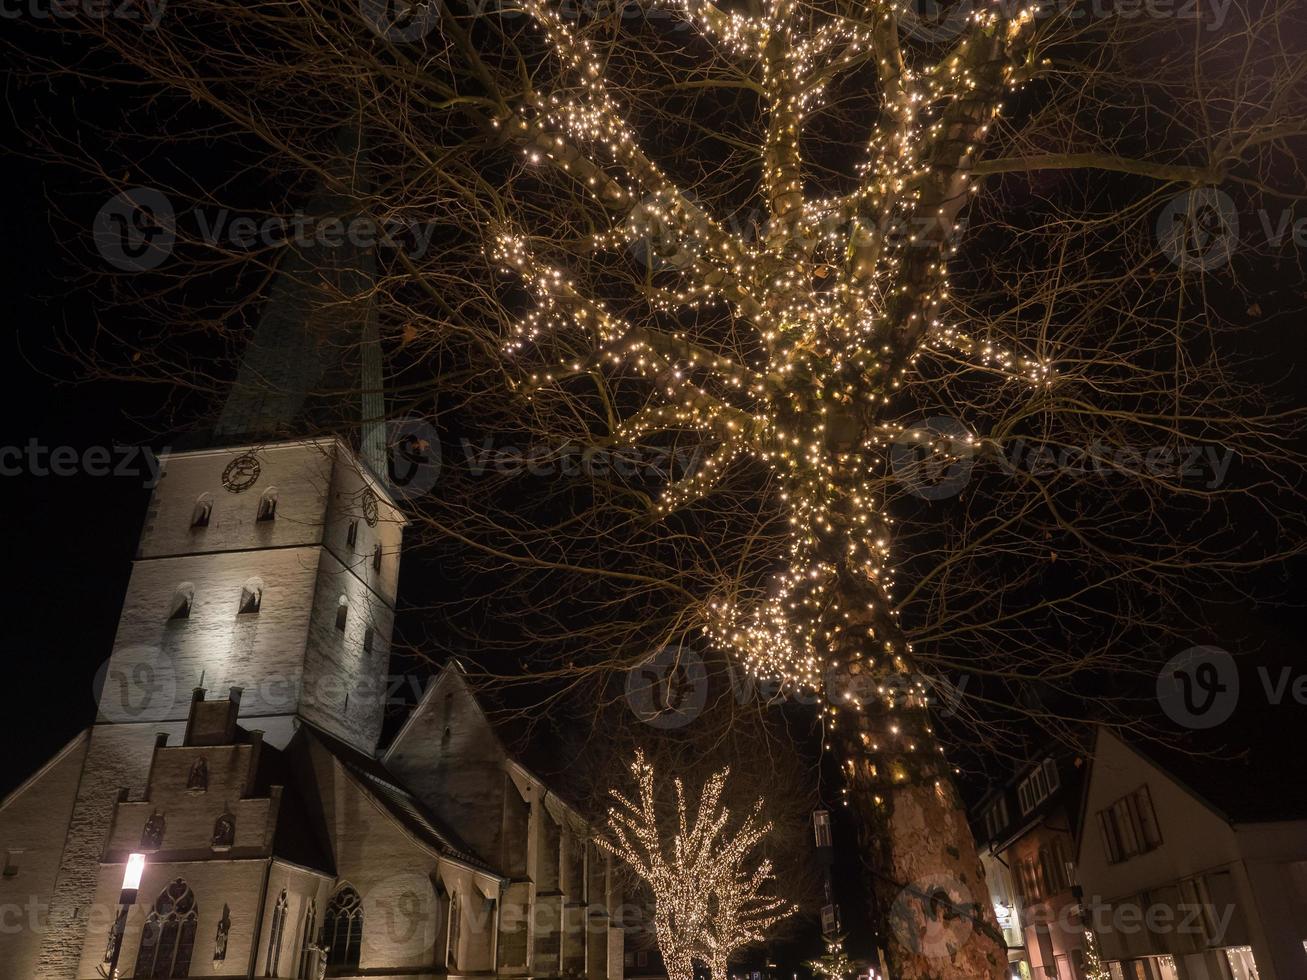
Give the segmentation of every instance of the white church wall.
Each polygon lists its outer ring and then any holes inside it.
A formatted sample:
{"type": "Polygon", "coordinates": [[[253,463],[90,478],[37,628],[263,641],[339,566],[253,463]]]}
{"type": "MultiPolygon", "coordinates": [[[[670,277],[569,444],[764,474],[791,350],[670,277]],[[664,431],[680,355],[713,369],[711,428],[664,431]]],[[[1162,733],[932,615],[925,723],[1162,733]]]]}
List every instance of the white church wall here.
{"type": "Polygon", "coordinates": [[[0,861],[4,861],[4,873],[0,878],[0,980],[16,980],[33,976],[58,871],[82,768],[89,744],[89,732],[84,732],[62,749],[43,769],[0,804],[0,861]]]}
{"type": "Polygon", "coordinates": [[[334,465],[324,541],[333,554],[357,575],[385,602],[393,607],[396,594],[405,519],[400,511],[389,502],[383,488],[363,470],[351,454],[339,453],[334,465]],[[381,569],[374,569],[372,559],[376,545],[381,545],[381,569]],[[349,544],[349,525],[355,522],[355,541],[349,544]]]}
{"type": "Polygon", "coordinates": [[[76,972],[91,916],[97,912],[96,891],[100,875],[100,861],[120,788],[125,788],[135,797],[143,793],[153,752],[156,732],[169,732],[174,741],[181,738],[183,723],[148,723],[93,726],[77,792],[68,822],[64,847],[35,973],[36,980],[72,980],[76,972]]]}
{"type": "Polygon", "coordinates": [[[371,590],[366,583],[346,569],[331,551],[320,550],[304,661],[302,711],[305,718],[371,755],[379,736],[389,687],[386,683],[394,610],[371,590]],[[344,601],[343,630],[341,624],[342,597],[344,601]]]}
{"type": "MultiPolygon", "coordinates": [[[[197,915],[196,938],[189,975],[193,977],[214,976],[249,977],[267,860],[172,862],[165,864],[147,864],[136,903],[129,911],[119,961],[120,976],[134,976],[144,928],[158,898],[175,878],[182,878],[194,896],[197,915]],[[227,918],[227,941],[224,958],[215,961],[215,939],[225,911],[227,918]]],[[[98,980],[107,945],[108,931],[116,912],[123,870],[122,864],[100,865],[93,901],[95,922],[88,922],[84,943],[80,941],[75,946],[80,962],[76,972],[77,980],[98,980]]]]}
{"type": "Polygon", "coordinates": [[[141,561],[134,564],[109,670],[131,681],[143,666],[153,671],[154,690],[147,696],[138,690],[100,707],[102,721],[134,720],[133,713],[149,720],[185,719],[193,687],[224,691],[233,686],[243,687],[242,718],[294,713],[320,553],[318,547],[297,547],[265,551],[225,553],[141,561]],[[243,588],[253,579],[260,581],[263,591],[258,613],[240,613],[243,588]],[[189,588],[193,597],[190,615],[181,619],[171,618],[179,588],[189,588]]]}
{"type": "MultiPolygon", "coordinates": [[[[163,459],[161,480],[154,491],[138,550],[138,558],[314,544],[321,542],[335,443],[330,440],[168,454],[163,459]],[[243,491],[233,493],[224,485],[223,474],[234,461],[252,456],[258,462],[259,474],[243,491]],[[277,490],[276,518],[270,521],[257,521],[260,499],[270,487],[277,490]],[[213,507],[207,528],[191,527],[196,504],[202,494],[208,495],[213,507]]],[[[229,485],[242,486],[249,477],[249,470],[229,473],[229,485]]]]}

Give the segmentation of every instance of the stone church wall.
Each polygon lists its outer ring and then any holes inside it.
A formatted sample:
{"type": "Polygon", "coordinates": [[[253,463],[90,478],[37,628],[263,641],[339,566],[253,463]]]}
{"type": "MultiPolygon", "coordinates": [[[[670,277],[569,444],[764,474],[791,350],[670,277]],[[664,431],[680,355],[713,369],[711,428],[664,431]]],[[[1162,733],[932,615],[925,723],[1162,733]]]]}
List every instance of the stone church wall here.
{"type": "Polygon", "coordinates": [[[89,732],[85,732],[62,750],[47,767],[7,800],[0,812],[0,857],[14,873],[0,877],[0,980],[25,980],[33,975],[69,827],[68,820],[77,792],[83,762],[89,745],[89,732]]]}
{"type": "Polygon", "coordinates": [[[101,705],[101,718],[110,721],[131,721],[135,710],[146,720],[186,719],[193,687],[224,691],[233,686],[243,687],[242,718],[293,713],[301,677],[303,650],[310,623],[310,602],[316,582],[320,550],[317,546],[158,559],[134,564],[109,670],[132,681],[140,664],[153,669],[155,678],[154,701],[145,703],[140,692],[129,692],[128,699],[101,705]],[[262,599],[258,613],[240,613],[243,586],[256,577],[263,586],[262,599]],[[188,618],[170,619],[179,587],[193,588],[193,604],[188,618]]]}
{"type": "MultiPolygon", "coordinates": [[[[39,980],[70,980],[75,976],[84,941],[94,916],[107,914],[96,898],[101,856],[120,788],[139,798],[144,791],[154,747],[154,731],[170,731],[173,739],[180,739],[184,725],[134,725],[93,726],[75,803],[68,823],[65,844],[34,976],[39,980]]],[[[116,905],[118,881],[110,901],[116,905]]]]}
{"type": "MultiPolygon", "coordinates": [[[[317,544],[322,540],[332,456],[332,442],[266,446],[253,453],[259,464],[258,478],[246,489],[234,494],[224,487],[223,472],[232,461],[248,453],[245,449],[228,449],[169,455],[164,459],[161,479],[153,494],[139,546],[138,558],[317,544]],[[270,487],[277,490],[276,519],[264,522],[256,521],[260,498],[270,487]],[[208,527],[192,528],[195,505],[203,493],[213,502],[208,527]]],[[[246,479],[232,474],[233,481],[246,479]]]]}

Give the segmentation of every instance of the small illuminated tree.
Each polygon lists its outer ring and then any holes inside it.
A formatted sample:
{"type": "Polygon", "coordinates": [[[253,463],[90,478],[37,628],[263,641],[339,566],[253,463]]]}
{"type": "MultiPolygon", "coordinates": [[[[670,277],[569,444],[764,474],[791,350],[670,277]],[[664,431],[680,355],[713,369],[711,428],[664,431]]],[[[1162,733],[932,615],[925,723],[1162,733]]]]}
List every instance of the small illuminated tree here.
{"type": "Polygon", "coordinates": [[[667,839],[657,813],[655,770],[639,751],[630,768],[638,789],[633,800],[617,788],[610,791],[613,804],[607,818],[613,839],[598,838],[597,844],[627,864],[653,893],[656,938],[670,980],[692,980],[694,959],[707,959],[713,966],[713,977],[724,978],[726,958],[741,946],[761,938],[765,930],[788,911],[782,901],[759,894],[771,877],[771,862],[763,861],[752,873],[743,866],[756,845],[771,831],[771,823],[760,823],[761,798],[739,826],[730,830],[731,813],[721,802],[729,768],[713,773],[701,791],[693,820],[689,816],[684,784],[675,779],[676,817],[674,833],[667,839]]]}
{"type": "Polygon", "coordinates": [[[763,888],[774,879],[771,860],[765,860],[753,871],[742,870],[723,880],[709,897],[709,911],[703,935],[704,956],[710,968],[712,980],[727,980],[729,960],[734,953],[750,944],[762,941],[768,929],[792,912],[793,908],[780,898],[763,893],[763,888]]]}
{"type": "Polygon", "coordinates": [[[852,971],[853,966],[844,948],[844,936],[835,936],[825,938],[826,952],[819,959],[808,961],[805,964],[810,970],[830,980],[839,980],[852,971]]]}

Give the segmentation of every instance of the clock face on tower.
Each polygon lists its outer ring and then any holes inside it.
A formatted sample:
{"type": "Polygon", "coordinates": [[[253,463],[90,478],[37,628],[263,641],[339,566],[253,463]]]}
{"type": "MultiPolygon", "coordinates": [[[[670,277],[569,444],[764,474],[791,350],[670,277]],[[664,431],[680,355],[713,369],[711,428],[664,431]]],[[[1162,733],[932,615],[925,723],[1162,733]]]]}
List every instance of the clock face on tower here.
{"type": "Polygon", "coordinates": [[[233,493],[240,493],[246,490],[256,482],[261,472],[260,464],[255,456],[247,453],[232,460],[225,468],[222,475],[222,483],[226,490],[233,493]]]}
{"type": "Polygon", "coordinates": [[[362,512],[367,524],[371,527],[375,527],[378,521],[379,512],[378,509],[378,499],[375,493],[369,488],[364,490],[362,497],[362,512]]]}

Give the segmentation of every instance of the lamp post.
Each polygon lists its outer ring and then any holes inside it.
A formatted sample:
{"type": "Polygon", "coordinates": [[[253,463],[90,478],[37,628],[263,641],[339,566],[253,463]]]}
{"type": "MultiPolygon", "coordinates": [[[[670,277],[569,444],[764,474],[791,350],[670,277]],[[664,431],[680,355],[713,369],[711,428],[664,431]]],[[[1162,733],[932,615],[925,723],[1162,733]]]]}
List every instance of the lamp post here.
{"type": "Polygon", "coordinates": [[[130,853],[126,865],[119,900],[119,908],[114,927],[112,950],[108,968],[108,980],[117,980],[117,969],[123,941],[126,922],[130,907],[135,904],[146,863],[145,855],[141,853],[130,853]]]}

